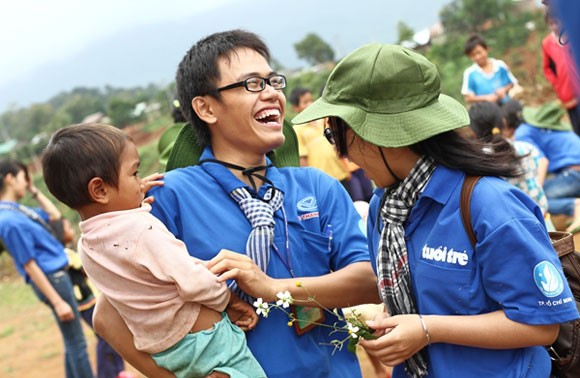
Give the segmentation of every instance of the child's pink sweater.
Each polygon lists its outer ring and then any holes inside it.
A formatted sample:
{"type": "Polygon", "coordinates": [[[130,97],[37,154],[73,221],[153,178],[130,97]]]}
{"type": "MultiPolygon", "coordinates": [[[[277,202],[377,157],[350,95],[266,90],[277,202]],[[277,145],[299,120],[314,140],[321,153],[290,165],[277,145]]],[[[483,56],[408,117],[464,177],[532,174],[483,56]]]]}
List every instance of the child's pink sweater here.
{"type": "Polygon", "coordinates": [[[78,245],[78,251],[87,274],[94,284],[109,300],[125,321],[134,336],[135,345],[138,350],[153,354],[168,349],[184,337],[192,328],[198,317],[201,304],[217,311],[223,311],[229,301],[230,293],[226,285],[217,281],[217,277],[206,268],[203,261],[190,256],[183,242],[175,238],[157,218],[150,214],[151,207],[145,204],[136,209],[106,213],[90,218],[80,223],[81,235],[78,245]]]}

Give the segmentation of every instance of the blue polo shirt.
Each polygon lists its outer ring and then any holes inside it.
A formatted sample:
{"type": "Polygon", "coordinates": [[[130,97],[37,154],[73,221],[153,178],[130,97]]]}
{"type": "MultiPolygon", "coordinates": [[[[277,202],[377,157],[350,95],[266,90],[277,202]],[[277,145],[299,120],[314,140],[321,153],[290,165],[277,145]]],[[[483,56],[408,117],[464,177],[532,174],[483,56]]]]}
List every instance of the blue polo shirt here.
{"type": "Polygon", "coordinates": [[[567,167],[574,165],[580,165],[580,137],[571,131],[562,131],[536,127],[530,124],[522,123],[516,129],[514,136],[516,140],[528,142],[536,147],[540,153],[540,157],[549,159],[548,173],[557,173],[567,167]]]}
{"type": "MultiPolygon", "coordinates": [[[[579,318],[572,294],[565,280],[559,260],[551,245],[539,207],[526,194],[498,177],[483,177],[476,186],[471,199],[471,220],[477,240],[476,251],[474,251],[463,226],[459,210],[459,199],[465,173],[438,166],[410,214],[405,224],[405,234],[413,291],[419,313],[445,315],[476,315],[503,309],[510,320],[535,325],[561,323],[579,318]],[[553,280],[545,281],[545,276],[551,276],[553,280]]],[[[550,360],[544,347],[540,346],[516,349],[496,350],[437,343],[428,347],[429,361],[429,377],[548,377],[550,370],[550,360]]],[[[380,236],[377,224],[381,192],[377,191],[371,203],[368,222],[369,247],[371,258],[376,259],[380,236]]],[[[400,365],[394,368],[393,377],[405,377],[404,368],[400,365]]]]}
{"type": "MultiPolygon", "coordinates": [[[[357,262],[370,261],[365,238],[359,224],[360,218],[342,185],[336,180],[314,168],[283,168],[269,167],[266,176],[276,187],[284,192],[283,210],[275,212],[275,248],[272,248],[267,274],[274,278],[285,278],[324,275],[357,262]]],[[[223,248],[245,254],[246,241],[251,230],[251,226],[237,204],[228,194],[234,188],[245,185],[223,166],[215,163],[204,164],[171,171],[165,174],[165,186],[151,189],[151,194],[155,196],[152,213],[161,220],[176,237],[184,241],[191,255],[204,260],[210,260],[223,248]]],[[[280,311],[272,310],[268,318],[261,318],[256,328],[246,334],[249,347],[269,377],[361,377],[360,369],[355,355],[347,351],[346,347],[332,355],[333,347],[327,344],[345,334],[329,334],[329,328],[317,327],[301,336],[297,336],[293,327],[287,327],[288,317],[280,311]]],[[[214,158],[211,150],[206,148],[200,159],[214,158]]],[[[326,323],[331,324],[338,320],[333,315],[326,313],[326,323]]],[[[258,192],[262,197],[266,189],[265,184],[258,192]]]]}
{"type": "MultiPolygon", "coordinates": [[[[468,94],[481,95],[486,95],[494,93],[498,89],[506,86],[511,83],[517,83],[517,81],[510,71],[508,67],[503,61],[491,58],[489,58],[494,70],[490,73],[484,72],[477,64],[473,64],[464,71],[463,81],[461,93],[464,95],[468,94]]],[[[501,100],[503,104],[509,100],[509,96],[507,96],[501,100]]]]}
{"type": "MultiPolygon", "coordinates": [[[[22,213],[14,210],[2,209],[0,212],[0,238],[3,242],[6,248],[13,258],[18,272],[25,280],[27,283],[31,280],[24,270],[24,265],[33,259],[45,274],[52,273],[61,269],[67,266],[68,262],[63,245],[49,232],[41,225],[22,213]]],[[[49,218],[47,213],[37,207],[31,210],[35,210],[44,220],[48,222],[49,218]]],[[[17,207],[19,206],[17,203],[0,201],[0,204],[17,207]]]]}

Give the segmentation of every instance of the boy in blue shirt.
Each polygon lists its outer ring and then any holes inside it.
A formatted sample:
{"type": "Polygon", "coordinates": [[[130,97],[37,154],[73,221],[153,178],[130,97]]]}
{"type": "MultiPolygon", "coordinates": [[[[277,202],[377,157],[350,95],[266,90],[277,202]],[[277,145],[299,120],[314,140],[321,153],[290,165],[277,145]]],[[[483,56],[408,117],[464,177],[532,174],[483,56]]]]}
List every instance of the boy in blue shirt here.
{"type": "Polygon", "coordinates": [[[484,38],[479,35],[473,35],[466,41],[464,49],[465,54],[473,61],[473,65],[469,67],[464,71],[463,82],[461,92],[464,96],[465,102],[470,103],[485,101],[502,104],[509,100],[509,92],[517,82],[516,78],[513,76],[505,62],[488,57],[488,47],[484,38]]]}

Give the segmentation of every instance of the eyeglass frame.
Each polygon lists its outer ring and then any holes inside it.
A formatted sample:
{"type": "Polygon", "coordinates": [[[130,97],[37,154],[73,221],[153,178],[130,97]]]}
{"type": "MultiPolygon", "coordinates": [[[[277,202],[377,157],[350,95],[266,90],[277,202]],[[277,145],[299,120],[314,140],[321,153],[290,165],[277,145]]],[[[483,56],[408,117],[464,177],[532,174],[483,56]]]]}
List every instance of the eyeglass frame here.
{"type": "Polygon", "coordinates": [[[221,87],[214,90],[215,92],[219,92],[240,87],[244,87],[249,92],[253,93],[257,93],[261,92],[266,89],[266,85],[269,85],[276,90],[281,90],[287,87],[287,80],[285,76],[281,74],[274,74],[266,78],[259,76],[251,76],[244,80],[221,87]],[[260,79],[262,84],[260,84],[260,90],[251,90],[248,86],[248,81],[253,79],[260,79]],[[282,87],[276,88],[272,85],[271,80],[271,79],[275,78],[282,78],[284,84],[282,87]]]}

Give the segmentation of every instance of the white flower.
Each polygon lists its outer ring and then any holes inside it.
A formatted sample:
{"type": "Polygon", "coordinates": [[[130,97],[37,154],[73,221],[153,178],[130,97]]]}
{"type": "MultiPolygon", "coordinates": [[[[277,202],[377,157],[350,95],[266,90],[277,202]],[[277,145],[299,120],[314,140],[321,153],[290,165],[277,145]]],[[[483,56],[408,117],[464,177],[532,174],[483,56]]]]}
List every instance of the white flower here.
{"type": "Polygon", "coordinates": [[[354,325],[348,322],[347,321],[348,331],[349,333],[352,338],[358,338],[358,333],[360,329],[358,326],[354,326],[354,325]]]}
{"type": "Polygon", "coordinates": [[[268,317],[269,309],[269,305],[267,302],[263,302],[262,298],[257,298],[257,300],[252,304],[257,308],[256,312],[259,316],[261,314],[266,318],[268,317]]]}
{"type": "Polygon", "coordinates": [[[293,299],[289,291],[283,291],[285,292],[280,292],[276,294],[278,300],[276,303],[277,306],[282,306],[283,308],[287,308],[293,303],[293,299]]]}

